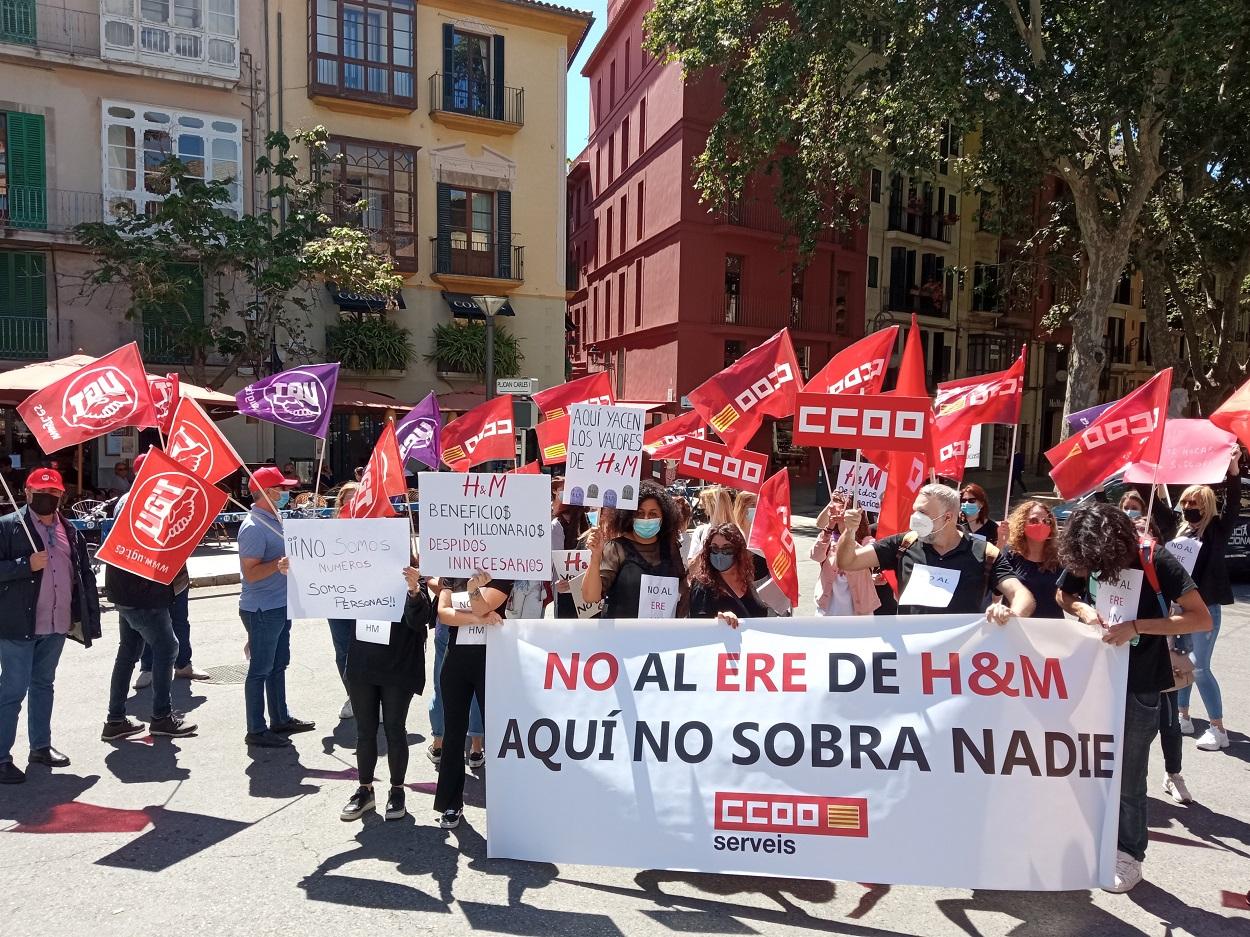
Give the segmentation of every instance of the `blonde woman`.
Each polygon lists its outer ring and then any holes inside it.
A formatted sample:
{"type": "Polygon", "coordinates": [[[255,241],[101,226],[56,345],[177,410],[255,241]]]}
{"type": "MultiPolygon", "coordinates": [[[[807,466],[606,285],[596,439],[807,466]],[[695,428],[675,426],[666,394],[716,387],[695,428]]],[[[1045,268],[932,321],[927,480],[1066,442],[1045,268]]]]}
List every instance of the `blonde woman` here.
{"type": "Polygon", "coordinates": [[[706,520],[691,532],[689,545],[685,552],[685,561],[689,566],[701,552],[709,532],[713,527],[726,523],[732,523],[734,519],[733,515],[734,505],[732,490],[722,486],[708,486],[699,493],[699,504],[706,520]]]}
{"type": "MultiPolygon", "coordinates": [[[[1230,461],[1229,474],[1224,485],[1224,503],[1222,511],[1218,509],[1216,494],[1211,487],[1204,485],[1190,486],[1183,491],[1178,503],[1182,518],[1177,540],[1195,539],[1200,545],[1191,575],[1211,615],[1212,627],[1210,631],[1191,635],[1192,655],[1195,665],[1195,682],[1210,721],[1209,727],[1197,742],[1197,748],[1204,751],[1216,751],[1230,747],[1228,736],[1224,726],[1221,689],[1212,669],[1213,650],[1220,630],[1222,607],[1234,602],[1225,559],[1226,546],[1231,532],[1239,523],[1241,488],[1237,452],[1230,461]]],[[[1189,713],[1192,689],[1191,685],[1178,691],[1180,727],[1183,734],[1193,734],[1194,728],[1189,713]]]]}

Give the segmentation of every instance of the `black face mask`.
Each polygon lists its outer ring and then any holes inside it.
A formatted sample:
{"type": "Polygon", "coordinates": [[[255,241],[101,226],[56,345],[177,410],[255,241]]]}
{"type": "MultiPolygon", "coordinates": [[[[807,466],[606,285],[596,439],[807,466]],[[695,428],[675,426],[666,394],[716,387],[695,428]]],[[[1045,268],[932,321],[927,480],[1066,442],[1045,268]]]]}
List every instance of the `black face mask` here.
{"type": "Polygon", "coordinates": [[[1186,508],[1182,511],[1185,521],[1192,525],[1196,525],[1202,521],[1202,513],[1201,509],[1195,508],[1186,508]]]}
{"type": "Polygon", "coordinates": [[[29,503],[32,511],[38,515],[43,516],[48,516],[57,512],[60,502],[60,496],[58,495],[46,492],[38,492],[31,495],[29,503]]]}

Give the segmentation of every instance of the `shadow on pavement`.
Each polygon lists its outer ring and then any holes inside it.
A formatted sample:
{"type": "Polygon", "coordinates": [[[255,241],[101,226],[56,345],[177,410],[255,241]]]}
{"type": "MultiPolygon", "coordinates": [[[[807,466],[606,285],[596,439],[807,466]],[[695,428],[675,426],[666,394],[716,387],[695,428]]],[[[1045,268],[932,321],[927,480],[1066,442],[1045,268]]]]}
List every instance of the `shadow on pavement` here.
{"type": "MultiPolygon", "coordinates": [[[[981,937],[982,933],[971,920],[970,913],[998,913],[1020,921],[1018,926],[1009,931],[1012,937],[1052,937],[1057,934],[1097,935],[1101,937],[1140,937],[1142,931],[1095,905],[1090,891],[1048,892],[1028,892],[975,890],[970,898],[938,900],[934,905],[944,916],[970,937],[981,937]]],[[[1001,931],[1001,923],[996,921],[995,932],[1001,931]]]]}
{"type": "MultiPolygon", "coordinates": [[[[1250,858],[1250,852],[1230,846],[1226,840],[1235,840],[1250,848],[1250,823],[1232,816],[1216,813],[1197,800],[1183,807],[1168,800],[1151,799],[1149,813],[1149,826],[1154,829],[1169,827],[1173,821],[1206,845],[1227,850],[1245,858],[1250,858]]],[[[1200,844],[1171,837],[1171,841],[1193,846],[1200,844]]],[[[1151,832],[1151,840],[1160,839],[1160,834],[1151,832]]]]}
{"type": "Polygon", "coordinates": [[[1184,932],[1207,937],[1219,937],[1245,934],[1245,919],[1231,919],[1196,906],[1191,906],[1147,880],[1141,883],[1128,893],[1129,899],[1162,922],[1164,933],[1184,932]]]}
{"type": "MultiPolygon", "coordinates": [[[[143,740],[125,741],[115,744],[105,758],[105,763],[112,775],[123,784],[149,783],[187,780],[190,776],[190,770],[178,765],[179,746],[169,739],[161,737],[151,737],[143,740]]],[[[189,744],[195,744],[193,737],[189,744]]]]}
{"type": "Polygon", "coordinates": [[[152,872],[164,871],[176,864],[220,843],[251,825],[245,822],[199,814],[172,810],[157,806],[144,808],[152,827],[112,853],[97,860],[95,865],[152,872]]]}
{"type": "Polygon", "coordinates": [[[250,762],[245,771],[249,781],[249,796],[265,798],[286,799],[319,792],[318,786],[303,783],[303,779],[309,775],[309,770],[300,762],[298,749],[293,745],[282,748],[268,749],[256,747],[249,747],[250,762]]]}

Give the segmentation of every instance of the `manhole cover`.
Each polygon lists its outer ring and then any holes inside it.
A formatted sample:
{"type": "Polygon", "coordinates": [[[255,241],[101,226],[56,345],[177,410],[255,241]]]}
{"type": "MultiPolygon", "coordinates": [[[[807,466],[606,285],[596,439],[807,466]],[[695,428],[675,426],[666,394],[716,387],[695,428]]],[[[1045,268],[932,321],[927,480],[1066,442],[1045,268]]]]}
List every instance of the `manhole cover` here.
{"type": "Polygon", "coordinates": [[[245,682],[248,671],[248,663],[205,668],[210,677],[209,683],[220,684],[241,684],[245,682]]]}

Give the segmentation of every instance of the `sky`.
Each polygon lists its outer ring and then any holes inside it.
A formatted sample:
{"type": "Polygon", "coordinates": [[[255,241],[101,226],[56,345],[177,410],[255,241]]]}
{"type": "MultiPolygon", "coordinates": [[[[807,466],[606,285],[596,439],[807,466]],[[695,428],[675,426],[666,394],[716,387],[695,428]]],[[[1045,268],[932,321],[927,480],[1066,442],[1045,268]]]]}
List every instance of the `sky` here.
{"type": "Polygon", "coordinates": [[[567,73],[567,130],[566,155],[570,158],[577,155],[584,147],[588,136],[589,102],[589,81],[581,75],[582,67],[603,34],[607,19],[607,0],[562,0],[568,5],[580,10],[591,12],[595,15],[595,21],[577,57],[567,73]]]}

